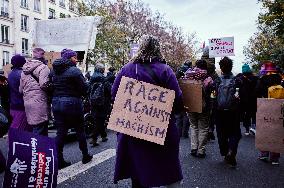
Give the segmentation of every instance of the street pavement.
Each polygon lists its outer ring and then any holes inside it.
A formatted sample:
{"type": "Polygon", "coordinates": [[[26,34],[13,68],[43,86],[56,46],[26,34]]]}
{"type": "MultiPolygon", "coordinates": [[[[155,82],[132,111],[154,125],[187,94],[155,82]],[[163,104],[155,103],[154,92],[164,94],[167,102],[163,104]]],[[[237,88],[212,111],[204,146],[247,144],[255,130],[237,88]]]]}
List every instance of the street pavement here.
{"type": "MultiPolygon", "coordinates": [[[[284,160],[282,156],[280,162],[280,166],[273,166],[270,164],[257,160],[258,152],[254,147],[254,136],[243,136],[240,142],[239,151],[237,158],[238,165],[236,169],[231,169],[224,163],[222,158],[219,153],[217,141],[207,143],[207,155],[205,159],[199,159],[195,158],[190,155],[190,139],[186,139],[182,138],[180,144],[180,157],[184,178],[181,187],[188,188],[205,188],[209,187],[228,188],[233,188],[237,187],[246,188],[284,188],[284,160]]],[[[90,147],[90,152],[95,158],[91,163],[84,165],[80,162],[81,158],[81,154],[76,141],[76,136],[72,134],[68,136],[68,142],[65,147],[64,154],[66,160],[71,161],[73,165],[67,169],[64,169],[59,172],[58,181],[59,183],[58,188],[87,188],[91,187],[98,188],[122,188],[131,187],[131,183],[130,180],[126,180],[120,181],[117,186],[113,184],[113,177],[115,161],[116,136],[114,132],[108,132],[109,141],[104,143],[100,142],[100,146],[93,148],[90,147]]],[[[7,153],[7,139],[0,139],[0,148],[6,156],[7,153]]],[[[51,129],[49,136],[54,137],[55,135],[55,131],[51,129]]],[[[3,172],[0,176],[0,182],[3,182],[3,172]]]]}

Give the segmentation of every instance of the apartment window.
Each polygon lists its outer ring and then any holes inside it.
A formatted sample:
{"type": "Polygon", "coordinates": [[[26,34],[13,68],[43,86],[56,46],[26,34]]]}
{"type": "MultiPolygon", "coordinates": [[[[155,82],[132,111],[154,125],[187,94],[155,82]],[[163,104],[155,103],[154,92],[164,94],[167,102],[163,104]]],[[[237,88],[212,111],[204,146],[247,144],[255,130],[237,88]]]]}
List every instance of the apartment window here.
{"type": "Polygon", "coordinates": [[[50,0],[48,1],[55,4],[55,0],[50,0]]]}
{"type": "Polygon", "coordinates": [[[42,19],[36,18],[33,19],[36,21],[40,20],[42,19]]]}
{"type": "Polygon", "coordinates": [[[0,0],[1,13],[0,11],[1,15],[1,16],[8,17],[9,17],[9,1],[7,0],[0,0]]]}
{"type": "Polygon", "coordinates": [[[60,14],[60,18],[65,18],[67,16],[65,14],[61,13],[60,14]]]}
{"type": "Polygon", "coordinates": [[[24,15],[21,15],[21,30],[24,31],[28,32],[28,16],[24,15]]]}
{"type": "Polygon", "coordinates": [[[27,55],[28,53],[28,39],[22,38],[22,53],[23,55],[27,55]]]}
{"type": "Polygon", "coordinates": [[[21,0],[21,7],[28,8],[28,0],[21,0]]]}
{"type": "Polygon", "coordinates": [[[49,15],[48,19],[55,19],[55,10],[50,8],[49,11],[49,15]]]}
{"type": "Polygon", "coordinates": [[[3,66],[7,65],[8,63],[9,65],[9,58],[10,60],[9,56],[9,52],[7,51],[3,51],[3,66]]]}
{"type": "Polygon", "coordinates": [[[40,0],[34,0],[34,10],[38,12],[42,11],[41,10],[41,6],[40,8],[41,3],[40,0]]]}
{"type": "Polygon", "coordinates": [[[59,6],[63,7],[64,9],[65,7],[65,0],[59,0],[59,6]]]}
{"type": "Polygon", "coordinates": [[[4,43],[9,44],[9,26],[3,25],[1,25],[1,42],[4,43]]]}

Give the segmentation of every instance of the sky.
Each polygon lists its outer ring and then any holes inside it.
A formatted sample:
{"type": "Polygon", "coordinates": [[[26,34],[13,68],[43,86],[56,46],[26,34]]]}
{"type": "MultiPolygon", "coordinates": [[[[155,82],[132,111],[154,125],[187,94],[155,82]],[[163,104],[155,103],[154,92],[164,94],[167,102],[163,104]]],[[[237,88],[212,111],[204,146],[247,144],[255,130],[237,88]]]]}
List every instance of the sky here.
{"type": "MultiPolygon", "coordinates": [[[[234,66],[233,71],[236,73],[241,72],[241,66],[245,61],[245,57],[243,53],[243,47],[247,45],[248,39],[257,31],[257,27],[256,23],[258,15],[261,10],[261,4],[257,4],[257,0],[141,0],[145,3],[154,11],[158,11],[164,15],[167,21],[171,22],[175,25],[181,27],[185,33],[196,33],[198,41],[202,44],[205,40],[205,44],[208,45],[208,39],[212,38],[227,37],[234,37],[235,47],[235,56],[230,57],[234,60],[234,66]]],[[[217,63],[221,58],[216,58],[217,63]]]]}

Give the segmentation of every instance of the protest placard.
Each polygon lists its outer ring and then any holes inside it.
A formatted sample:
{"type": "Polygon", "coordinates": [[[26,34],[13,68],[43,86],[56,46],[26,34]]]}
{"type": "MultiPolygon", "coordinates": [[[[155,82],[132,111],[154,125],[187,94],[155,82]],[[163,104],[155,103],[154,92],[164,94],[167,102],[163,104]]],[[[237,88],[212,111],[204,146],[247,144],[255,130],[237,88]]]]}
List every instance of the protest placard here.
{"type": "Polygon", "coordinates": [[[256,146],[259,150],[264,151],[269,151],[279,153],[283,153],[284,151],[284,134],[283,117],[284,113],[283,109],[284,99],[271,99],[259,98],[257,102],[256,129],[256,146]]]}
{"type": "Polygon", "coordinates": [[[57,184],[57,176],[58,172],[57,167],[57,155],[55,143],[54,139],[49,138],[41,136],[37,136],[31,133],[22,131],[15,129],[9,129],[9,149],[7,165],[3,184],[3,188],[14,187],[23,188],[55,188],[57,184]]]}
{"type": "Polygon", "coordinates": [[[236,55],[234,53],[234,37],[225,37],[223,38],[217,38],[209,39],[209,56],[210,58],[215,57],[219,57],[232,56],[236,55]]]}
{"type": "Polygon", "coordinates": [[[123,76],[121,80],[119,88],[117,93],[108,125],[108,129],[109,129],[132,136],[137,138],[142,139],[162,145],[164,145],[165,140],[168,126],[172,109],[175,96],[175,91],[167,89],[151,84],[144,82],[138,81],[134,79],[123,76]]]}
{"type": "Polygon", "coordinates": [[[197,81],[193,80],[185,79],[180,79],[179,82],[180,87],[182,91],[183,97],[184,106],[185,106],[188,112],[194,112],[201,113],[202,111],[202,82],[197,81]]]}
{"type": "Polygon", "coordinates": [[[85,17],[70,18],[58,19],[46,20],[42,20],[36,21],[32,30],[31,35],[33,39],[33,46],[42,48],[46,51],[52,51],[59,52],[65,48],[71,48],[75,51],[86,51],[89,49],[93,49],[95,45],[95,41],[97,32],[97,25],[99,24],[100,18],[91,16],[83,16],[85,17]]]}

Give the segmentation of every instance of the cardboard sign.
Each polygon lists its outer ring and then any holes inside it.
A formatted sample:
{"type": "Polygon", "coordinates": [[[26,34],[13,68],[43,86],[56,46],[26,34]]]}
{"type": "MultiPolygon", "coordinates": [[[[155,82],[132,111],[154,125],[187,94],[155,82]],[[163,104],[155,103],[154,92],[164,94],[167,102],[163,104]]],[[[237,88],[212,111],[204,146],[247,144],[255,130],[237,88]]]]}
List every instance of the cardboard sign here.
{"type": "Polygon", "coordinates": [[[232,56],[236,55],[234,53],[234,37],[225,37],[223,38],[217,38],[209,39],[209,57],[219,57],[232,56]]]}
{"type": "Polygon", "coordinates": [[[54,139],[48,138],[49,137],[37,136],[28,132],[20,131],[16,129],[10,129],[9,134],[9,149],[7,165],[3,185],[4,188],[12,187],[39,188],[55,188],[57,184],[57,176],[58,172],[57,165],[57,155],[55,143],[54,139]]]}
{"type": "Polygon", "coordinates": [[[40,47],[47,51],[52,51],[59,52],[65,48],[71,48],[75,51],[86,51],[95,47],[95,42],[97,31],[97,25],[99,24],[100,18],[91,16],[87,16],[85,17],[68,18],[60,19],[56,19],[42,20],[36,21],[35,25],[31,32],[33,39],[34,47],[40,47]]]}
{"type": "Polygon", "coordinates": [[[175,91],[167,89],[151,84],[144,82],[138,81],[134,79],[123,76],[121,80],[119,88],[117,93],[108,125],[108,129],[109,129],[132,136],[141,139],[156,143],[162,145],[164,145],[166,135],[171,113],[175,96],[175,91]]]}
{"type": "Polygon", "coordinates": [[[198,81],[186,79],[180,79],[179,82],[179,84],[183,94],[183,99],[184,105],[188,111],[189,112],[196,112],[201,113],[202,111],[202,83],[198,81]]]}
{"type": "Polygon", "coordinates": [[[57,59],[61,58],[61,53],[59,52],[45,52],[45,58],[48,62],[48,67],[51,68],[52,68],[52,63],[57,59]]]}
{"type": "Polygon", "coordinates": [[[259,98],[257,102],[256,129],[256,146],[259,150],[263,151],[267,151],[279,153],[284,153],[284,128],[283,124],[284,108],[283,103],[284,105],[284,99],[273,99],[259,98]]]}

